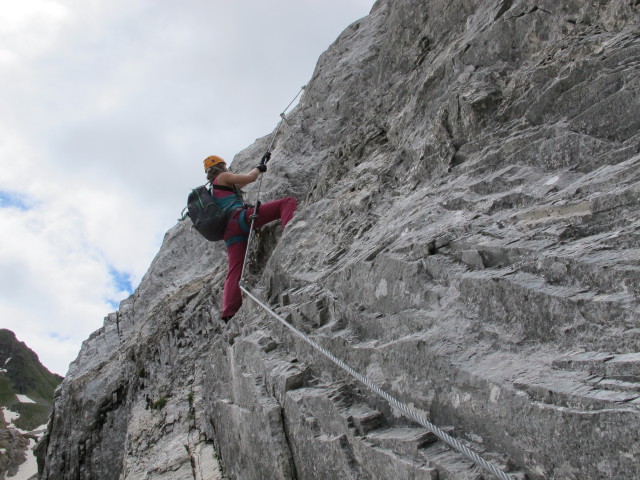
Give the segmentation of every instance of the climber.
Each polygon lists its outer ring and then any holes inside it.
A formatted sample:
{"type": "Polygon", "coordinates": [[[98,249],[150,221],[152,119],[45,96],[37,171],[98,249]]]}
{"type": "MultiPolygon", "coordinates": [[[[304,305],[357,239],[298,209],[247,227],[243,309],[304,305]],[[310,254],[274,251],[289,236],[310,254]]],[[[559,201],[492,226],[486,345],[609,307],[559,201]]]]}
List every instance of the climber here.
{"type": "MultiPolygon", "coordinates": [[[[228,270],[224,287],[221,319],[228,322],[240,308],[242,303],[242,296],[239,283],[246,251],[251,221],[251,217],[255,211],[255,207],[244,205],[238,189],[257,180],[260,174],[267,170],[266,164],[270,158],[270,153],[267,152],[259,165],[245,174],[235,174],[228,171],[226,163],[221,157],[213,155],[208,157],[204,160],[204,168],[209,182],[213,185],[218,185],[235,188],[235,192],[211,188],[211,193],[219,206],[230,213],[224,233],[224,238],[228,259],[228,270]]],[[[254,227],[258,228],[279,218],[284,229],[293,216],[298,203],[292,196],[259,205],[258,215],[254,222],[254,227]]]]}

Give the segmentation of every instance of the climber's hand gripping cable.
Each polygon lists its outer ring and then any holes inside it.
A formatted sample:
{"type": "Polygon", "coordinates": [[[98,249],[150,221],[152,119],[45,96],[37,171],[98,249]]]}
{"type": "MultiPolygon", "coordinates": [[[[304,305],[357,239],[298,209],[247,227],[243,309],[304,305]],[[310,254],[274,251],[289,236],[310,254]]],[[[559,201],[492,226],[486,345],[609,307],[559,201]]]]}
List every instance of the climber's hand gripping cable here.
{"type": "MultiPolygon", "coordinates": [[[[271,159],[271,154],[268,150],[263,156],[260,162],[256,167],[261,173],[265,173],[267,170],[267,162],[271,159]]],[[[259,213],[259,208],[261,203],[259,198],[256,203],[256,206],[253,213],[250,217],[253,221],[258,217],[259,213]]]]}

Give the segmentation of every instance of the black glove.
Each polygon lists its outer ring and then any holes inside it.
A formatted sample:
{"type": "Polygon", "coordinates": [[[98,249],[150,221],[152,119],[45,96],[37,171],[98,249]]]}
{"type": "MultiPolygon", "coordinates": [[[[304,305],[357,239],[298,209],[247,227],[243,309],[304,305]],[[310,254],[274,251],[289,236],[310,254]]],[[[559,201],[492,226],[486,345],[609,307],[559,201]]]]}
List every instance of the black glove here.
{"type": "Polygon", "coordinates": [[[266,165],[261,163],[254,168],[256,168],[262,173],[266,172],[267,171],[267,167],[266,165]]]}
{"type": "Polygon", "coordinates": [[[267,151],[263,156],[261,160],[261,165],[266,165],[270,159],[271,157],[271,153],[267,151]]]}

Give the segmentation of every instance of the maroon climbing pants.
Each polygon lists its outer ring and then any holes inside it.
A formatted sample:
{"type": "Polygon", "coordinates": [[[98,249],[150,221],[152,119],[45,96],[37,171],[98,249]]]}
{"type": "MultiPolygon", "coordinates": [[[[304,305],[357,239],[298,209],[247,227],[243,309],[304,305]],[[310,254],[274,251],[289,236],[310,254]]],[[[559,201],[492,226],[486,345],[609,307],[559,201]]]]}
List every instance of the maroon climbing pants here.
{"type": "MultiPolygon", "coordinates": [[[[230,318],[238,311],[242,303],[242,294],[239,283],[246,251],[250,225],[251,221],[250,216],[254,213],[254,208],[236,211],[229,219],[225,231],[224,238],[227,249],[228,263],[228,271],[224,287],[222,311],[221,318],[230,318]]],[[[287,197],[260,205],[258,216],[255,220],[254,228],[258,228],[273,221],[280,219],[282,228],[286,227],[287,223],[292,219],[297,205],[296,199],[292,197],[287,197]]]]}

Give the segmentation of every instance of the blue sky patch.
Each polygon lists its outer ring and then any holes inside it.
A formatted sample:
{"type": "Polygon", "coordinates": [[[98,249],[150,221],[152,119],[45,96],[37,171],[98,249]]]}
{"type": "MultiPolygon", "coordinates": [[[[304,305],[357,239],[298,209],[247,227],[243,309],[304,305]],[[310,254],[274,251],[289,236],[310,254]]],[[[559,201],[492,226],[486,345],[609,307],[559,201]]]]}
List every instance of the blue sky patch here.
{"type": "Polygon", "coordinates": [[[109,273],[115,285],[118,290],[126,292],[130,295],[133,293],[133,288],[131,280],[131,275],[125,272],[119,271],[113,268],[110,268],[109,273]]]}
{"type": "MultiPolygon", "coordinates": [[[[115,286],[119,292],[126,292],[127,296],[132,294],[134,290],[131,279],[131,275],[125,272],[119,271],[112,267],[109,270],[109,275],[110,275],[115,286]]],[[[124,298],[115,299],[111,298],[107,300],[108,305],[114,310],[118,310],[120,303],[124,298]]]]}
{"type": "Polygon", "coordinates": [[[0,208],[14,208],[22,211],[26,211],[30,209],[28,200],[26,196],[16,192],[12,192],[0,190],[0,208]]]}
{"type": "Polygon", "coordinates": [[[57,332],[49,332],[48,331],[47,336],[51,339],[59,341],[70,341],[72,340],[70,336],[65,336],[57,332]]]}

